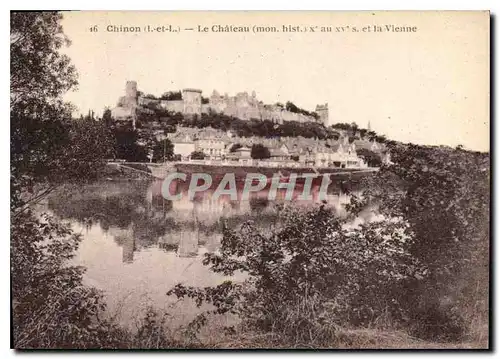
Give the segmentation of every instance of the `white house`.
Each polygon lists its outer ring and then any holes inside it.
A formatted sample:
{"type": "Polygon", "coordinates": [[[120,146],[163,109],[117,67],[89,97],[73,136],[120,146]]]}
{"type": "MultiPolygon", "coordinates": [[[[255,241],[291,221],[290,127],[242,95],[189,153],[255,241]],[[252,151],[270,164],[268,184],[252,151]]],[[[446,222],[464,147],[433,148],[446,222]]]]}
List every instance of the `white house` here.
{"type": "Polygon", "coordinates": [[[175,138],[171,139],[172,145],[173,143],[174,148],[173,150],[175,155],[180,155],[182,159],[187,159],[191,154],[193,152],[196,150],[195,143],[189,135],[179,138],[175,138]]]}

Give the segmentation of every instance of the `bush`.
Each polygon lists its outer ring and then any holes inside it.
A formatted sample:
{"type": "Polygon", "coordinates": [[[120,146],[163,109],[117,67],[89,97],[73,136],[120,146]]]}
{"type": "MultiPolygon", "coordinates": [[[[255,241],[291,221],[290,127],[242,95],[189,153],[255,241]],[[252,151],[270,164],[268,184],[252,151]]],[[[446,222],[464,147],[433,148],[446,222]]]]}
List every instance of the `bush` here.
{"type": "Polygon", "coordinates": [[[205,159],[205,154],[201,151],[194,151],[190,154],[190,158],[196,160],[201,160],[205,159]]]}
{"type": "Polygon", "coordinates": [[[216,272],[232,276],[236,271],[246,273],[249,278],[242,283],[226,282],[214,288],[197,288],[178,285],[168,293],[193,298],[200,304],[206,300],[215,306],[214,313],[236,312],[242,319],[242,328],[269,334],[283,346],[323,346],[334,343],[336,330],[340,326],[369,327],[383,320],[395,327],[405,328],[410,334],[427,340],[440,341],[481,340],[483,346],[488,320],[489,159],[487,154],[469,152],[459,149],[405,145],[389,142],[393,164],[384,165],[377,175],[364,180],[363,196],[353,196],[345,218],[340,218],[330,209],[324,206],[305,212],[289,209],[283,210],[281,227],[264,233],[251,223],[246,223],[239,232],[225,228],[220,252],[207,254],[204,263],[216,272]],[[350,222],[366,207],[377,208],[384,219],[356,226],[350,222]]]}
{"type": "Polygon", "coordinates": [[[337,217],[332,209],[322,206],[306,212],[287,208],[282,212],[283,224],[281,228],[268,234],[261,233],[252,223],[247,223],[237,232],[225,228],[220,253],[207,253],[203,264],[210,265],[212,270],[230,276],[236,271],[247,273],[250,277],[243,283],[226,282],[216,287],[202,289],[178,285],[168,293],[195,298],[199,304],[207,300],[216,306],[215,313],[231,312],[239,314],[243,321],[243,326],[261,332],[279,333],[290,345],[304,344],[319,346],[327,345],[335,339],[333,335],[337,326],[349,324],[354,326],[365,325],[388,312],[396,319],[403,318],[394,288],[407,278],[422,275],[420,264],[409,254],[408,249],[412,243],[412,235],[406,222],[399,219],[385,220],[351,228],[347,224],[351,217],[343,218],[337,217]]]}
{"type": "Polygon", "coordinates": [[[265,146],[261,144],[253,144],[251,150],[251,158],[254,159],[266,159],[270,158],[271,155],[269,149],[265,146]]]}
{"type": "Polygon", "coordinates": [[[101,293],[94,289],[82,285],[83,268],[68,265],[67,261],[72,258],[80,240],[79,236],[75,235],[65,226],[57,223],[49,215],[37,220],[29,211],[14,215],[11,225],[12,234],[11,243],[11,263],[13,310],[13,342],[15,348],[78,348],[99,347],[112,344],[106,340],[105,332],[109,332],[109,323],[98,320],[105,306],[101,293]]]}
{"type": "Polygon", "coordinates": [[[164,321],[159,314],[149,308],[135,333],[124,329],[106,317],[106,305],[102,293],[95,288],[83,285],[82,280],[84,268],[69,265],[68,261],[72,258],[81,238],[71,232],[69,228],[56,222],[51,216],[43,215],[39,220],[27,211],[13,217],[12,225],[11,254],[12,294],[13,302],[13,347],[17,349],[67,349],[116,348],[129,349],[146,348],[151,349],[181,347],[172,339],[172,335],[165,330],[164,321]]]}
{"type": "Polygon", "coordinates": [[[371,167],[379,167],[383,164],[382,163],[381,155],[370,150],[365,148],[361,148],[357,150],[356,151],[357,155],[364,158],[367,164],[371,167]]]}
{"type": "Polygon", "coordinates": [[[377,176],[364,179],[365,195],[372,205],[376,205],[383,214],[390,216],[401,216],[406,219],[415,235],[415,241],[409,249],[410,254],[426,266],[426,276],[419,282],[408,280],[400,292],[400,302],[408,313],[415,334],[425,338],[431,337],[437,340],[459,340],[472,329],[463,324],[479,318],[483,324],[488,322],[488,285],[489,197],[489,158],[488,154],[460,150],[443,147],[430,147],[389,143],[392,164],[383,166],[377,176]]]}

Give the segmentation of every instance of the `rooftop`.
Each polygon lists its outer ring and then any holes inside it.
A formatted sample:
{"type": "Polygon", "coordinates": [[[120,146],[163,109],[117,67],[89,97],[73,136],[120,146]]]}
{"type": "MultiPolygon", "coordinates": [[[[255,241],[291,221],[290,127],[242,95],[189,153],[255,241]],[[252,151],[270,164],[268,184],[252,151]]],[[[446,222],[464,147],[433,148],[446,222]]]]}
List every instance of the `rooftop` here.
{"type": "Polygon", "coordinates": [[[195,92],[202,93],[202,90],[198,89],[190,88],[186,88],[181,91],[183,92],[195,92]]]}

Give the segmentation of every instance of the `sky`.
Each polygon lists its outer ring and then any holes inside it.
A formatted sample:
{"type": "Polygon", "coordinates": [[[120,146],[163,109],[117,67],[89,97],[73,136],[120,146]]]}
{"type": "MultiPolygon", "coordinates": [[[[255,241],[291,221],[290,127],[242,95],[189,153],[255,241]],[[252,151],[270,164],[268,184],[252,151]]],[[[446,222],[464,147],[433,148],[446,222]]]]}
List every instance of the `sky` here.
{"type": "Polygon", "coordinates": [[[92,109],[99,114],[107,107],[115,107],[119,97],[124,95],[126,80],[136,80],[140,91],[156,95],[189,87],[201,89],[207,98],[215,88],[219,93],[256,92],[258,99],[266,103],[291,101],[306,110],[314,110],[317,104],[329,103],[329,124],[355,122],[364,129],[370,123],[373,130],[395,140],[420,144],[456,146],[460,144],[469,149],[489,151],[489,14],[485,12],[185,12],[63,12],[63,30],[73,44],[63,51],[70,56],[79,73],[79,88],[66,96],[83,114],[92,109]],[[211,29],[215,25],[250,26],[250,32],[198,32],[198,27],[211,29]],[[415,32],[374,32],[374,25],[382,27],[417,27],[415,32]],[[180,32],[145,32],[146,25],[179,28],[180,32]],[[315,32],[283,32],[284,26],[317,27],[315,32]],[[142,32],[125,32],[107,31],[108,27],[140,26],[142,32]],[[275,26],[280,32],[252,32],[254,26],[275,26]],[[333,32],[320,32],[322,26],[331,28],[333,32]]]}

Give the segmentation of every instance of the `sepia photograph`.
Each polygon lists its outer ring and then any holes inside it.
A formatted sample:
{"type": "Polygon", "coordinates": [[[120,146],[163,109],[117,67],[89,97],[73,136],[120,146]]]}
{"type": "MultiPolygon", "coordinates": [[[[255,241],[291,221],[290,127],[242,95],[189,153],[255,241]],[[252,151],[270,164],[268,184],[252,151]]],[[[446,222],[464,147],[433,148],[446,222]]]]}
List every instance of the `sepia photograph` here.
{"type": "Polygon", "coordinates": [[[217,350],[221,349],[322,350],[491,350],[490,295],[490,181],[490,11],[10,11],[10,291],[11,348],[16,350],[89,349],[217,350]]]}

